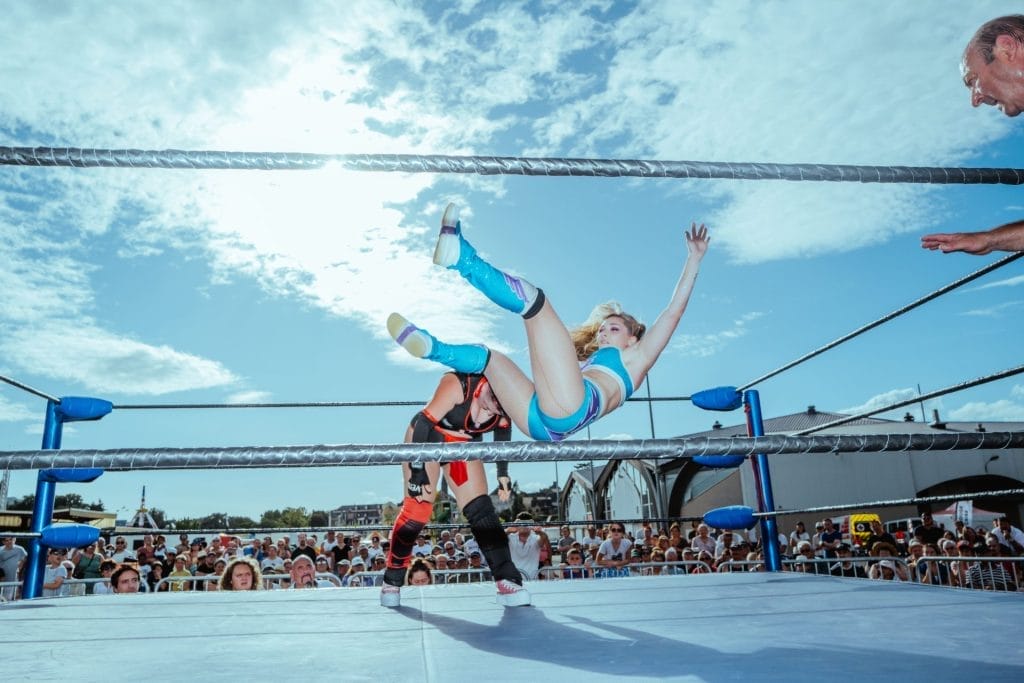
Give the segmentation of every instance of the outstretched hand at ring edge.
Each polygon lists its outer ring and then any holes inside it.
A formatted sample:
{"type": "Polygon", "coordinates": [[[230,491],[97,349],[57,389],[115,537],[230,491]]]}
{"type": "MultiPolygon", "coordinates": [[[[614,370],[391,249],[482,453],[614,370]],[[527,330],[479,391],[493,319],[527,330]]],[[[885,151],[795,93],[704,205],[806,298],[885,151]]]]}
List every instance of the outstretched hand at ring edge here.
{"type": "Polygon", "coordinates": [[[698,258],[702,258],[706,252],[710,241],[707,228],[703,223],[698,227],[696,223],[692,221],[691,229],[685,232],[688,250],[689,254],[698,258]]]}

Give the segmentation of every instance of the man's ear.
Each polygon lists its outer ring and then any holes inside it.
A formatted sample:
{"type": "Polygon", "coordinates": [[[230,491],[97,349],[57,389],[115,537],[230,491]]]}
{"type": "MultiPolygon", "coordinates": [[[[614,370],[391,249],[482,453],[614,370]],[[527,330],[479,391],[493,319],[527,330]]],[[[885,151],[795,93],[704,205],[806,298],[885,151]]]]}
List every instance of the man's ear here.
{"type": "Polygon", "coordinates": [[[1024,53],[1021,49],[1021,46],[1015,38],[1006,34],[1002,34],[997,37],[994,45],[993,53],[995,58],[1008,63],[1012,63],[1021,58],[1024,53]]]}

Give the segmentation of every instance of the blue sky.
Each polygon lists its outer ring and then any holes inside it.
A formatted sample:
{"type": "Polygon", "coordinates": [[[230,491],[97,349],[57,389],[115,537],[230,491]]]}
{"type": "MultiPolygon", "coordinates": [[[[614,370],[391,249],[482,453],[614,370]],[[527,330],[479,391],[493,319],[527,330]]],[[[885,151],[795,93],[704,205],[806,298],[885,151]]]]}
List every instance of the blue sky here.
{"type": "MultiPolygon", "coordinates": [[[[927,253],[917,245],[924,232],[984,228],[1024,216],[1020,188],[725,181],[445,176],[322,171],[258,172],[6,168],[0,181],[0,372],[54,395],[92,395],[118,403],[426,400],[441,369],[407,357],[387,336],[383,321],[393,309],[452,341],[484,341],[526,363],[523,324],[429,261],[440,215],[447,200],[461,203],[466,233],[484,254],[542,286],[566,322],[579,322],[597,302],[614,299],[650,323],[667,300],[686,256],[682,233],[692,220],[708,223],[713,243],[675,340],[649,375],[654,396],[672,396],[746,382],[997,258],[927,253]]],[[[980,22],[1006,11],[1005,2],[728,2],[433,3],[227,3],[16,3],[6,8],[7,36],[0,47],[0,144],[348,153],[434,153],[956,166],[1022,166],[1022,125],[992,109],[973,111],[957,70],[961,49],[980,22]]],[[[855,410],[1018,366],[1024,277],[1016,263],[759,386],[765,414],[855,410]]],[[[398,468],[349,469],[116,473],[70,490],[131,513],[145,483],[149,502],[176,517],[218,512],[251,516],[290,505],[323,510],[350,503],[400,499],[398,468]]],[[[65,448],[399,442],[412,410],[406,407],[302,410],[126,411],[65,429],[65,448]]],[[[1024,381],[1012,378],[933,401],[946,420],[1024,420],[1024,381]]],[[[44,401],[0,384],[0,449],[31,449],[40,444],[44,401]]],[[[655,405],[656,435],[671,436],[741,420],[676,403],[655,405]]],[[[651,436],[645,404],[630,404],[593,427],[593,438],[651,436]]],[[[554,464],[516,466],[511,474],[527,489],[555,481],[554,464]]],[[[11,495],[33,491],[34,472],[13,472],[11,495]]]]}

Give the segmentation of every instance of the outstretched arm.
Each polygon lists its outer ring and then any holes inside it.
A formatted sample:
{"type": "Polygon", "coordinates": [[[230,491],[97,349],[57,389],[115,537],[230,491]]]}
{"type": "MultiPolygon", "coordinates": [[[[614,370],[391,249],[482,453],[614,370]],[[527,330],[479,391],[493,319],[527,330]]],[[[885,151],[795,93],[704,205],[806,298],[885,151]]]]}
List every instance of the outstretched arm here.
{"type": "Polygon", "coordinates": [[[945,253],[960,251],[977,255],[983,255],[995,251],[1024,251],[1024,221],[1018,221],[980,232],[940,233],[922,236],[922,247],[931,250],[940,250],[945,253]]]}
{"type": "Polygon", "coordinates": [[[685,233],[688,256],[682,273],[676,285],[671,300],[637,345],[637,349],[643,359],[643,369],[644,375],[655,362],[669,342],[686,308],[694,286],[701,262],[707,250],[710,239],[706,228],[703,223],[698,227],[696,223],[691,223],[691,229],[685,233]]]}

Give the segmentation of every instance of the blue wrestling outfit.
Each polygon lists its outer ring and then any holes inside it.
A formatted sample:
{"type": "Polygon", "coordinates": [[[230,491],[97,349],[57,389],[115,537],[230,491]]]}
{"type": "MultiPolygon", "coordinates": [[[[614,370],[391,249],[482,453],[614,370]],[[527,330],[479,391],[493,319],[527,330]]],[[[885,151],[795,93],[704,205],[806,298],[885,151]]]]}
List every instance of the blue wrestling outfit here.
{"type": "MultiPolygon", "coordinates": [[[[583,429],[593,422],[603,413],[602,409],[606,402],[606,398],[597,384],[584,377],[584,399],[577,411],[567,417],[557,418],[546,415],[540,410],[536,394],[531,399],[528,414],[528,424],[529,434],[534,440],[558,442],[583,429]]],[[[599,349],[581,365],[581,371],[597,370],[612,378],[619,385],[621,400],[618,408],[634,393],[633,382],[622,361],[620,349],[610,346],[599,349]]]]}

